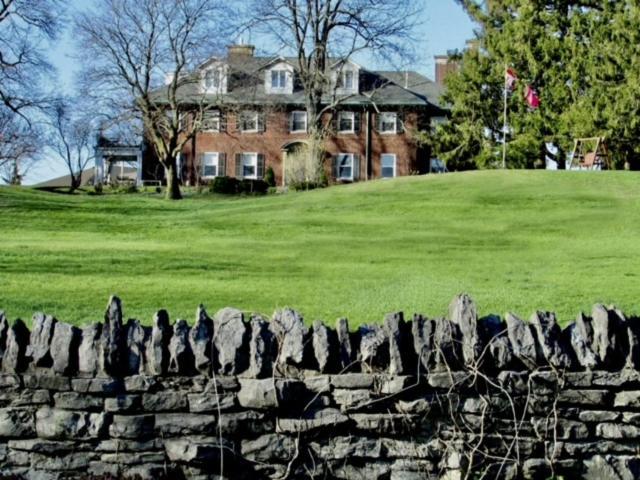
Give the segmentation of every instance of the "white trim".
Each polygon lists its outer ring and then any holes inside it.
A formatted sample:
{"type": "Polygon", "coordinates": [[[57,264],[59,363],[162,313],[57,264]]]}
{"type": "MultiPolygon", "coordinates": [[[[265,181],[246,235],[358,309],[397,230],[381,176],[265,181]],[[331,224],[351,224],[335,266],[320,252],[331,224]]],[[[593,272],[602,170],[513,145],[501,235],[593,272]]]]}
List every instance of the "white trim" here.
{"type": "Polygon", "coordinates": [[[290,133],[294,134],[307,133],[308,129],[308,115],[306,111],[301,110],[298,110],[290,112],[290,133]],[[304,116],[304,129],[300,130],[295,130],[293,129],[295,122],[293,117],[297,114],[303,114],[304,116]]]}
{"type": "Polygon", "coordinates": [[[211,179],[219,176],[220,164],[220,152],[204,152],[202,156],[202,179],[211,179]],[[216,175],[205,175],[205,167],[207,166],[206,159],[207,155],[211,156],[215,156],[215,161],[216,175]]]}
{"type": "Polygon", "coordinates": [[[360,91],[360,73],[361,67],[357,64],[349,60],[337,61],[333,66],[332,78],[336,95],[349,95],[358,94],[360,91]],[[346,88],[344,83],[347,72],[351,72],[353,75],[353,82],[350,88],[346,88]],[[339,77],[342,77],[341,82],[339,77]],[[342,82],[343,86],[340,86],[342,82]]]}
{"type": "Polygon", "coordinates": [[[382,135],[396,135],[398,132],[397,126],[398,122],[398,113],[390,111],[384,111],[379,113],[380,117],[380,125],[379,123],[380,128],[379,133],[382,135]],[[394,126],[392,131],[386,131],[382,129],[383,125],[383,120],[385,115],[393,115],[394,119],[394,126]]]}
{"type": "Polygon", "coordinates": [[[271,79],[271,91],[283,90],[287,89],[288,79],[287,80],[288,74],[287,70],[281,69],[270,69],[271,79]],[[274,86],[274,79],[276,84],[274,86]]]}
{"type": "Polygon", "coordinates": [[[395,178],[397,175],[397,155],[392,153],[382,153],[380,156],[380,177],[384,179],[385,178],[395,178]],[[384,177],[383,174],[384,165],[383,162],[383,157],[386,157],[385,156],[389,157],[393,157],[393,176],[391,177],[384,177]]]}
{"type": "Polygon", "coordinates": [[[207,133],[220,133],[221,125],[221,119],[222,115],[219,110],[210,110],[212,111],[207,111],[203,113],[202,124],[202,132],[207,133]],[[206,128],[205,123],[207,120],[218,125],[214,128],[206,128]],[[208,118],[207,119],[207,114],[210,114],[208,118]]]}
{"type": "Polygon", "coordinates": [[[294,67],[287,62],[279,61],[265,70],[264,76],[265,92],[268,94],[293,94],[294,78],[294,67]],[[277,84],[275,87],[273,81],[273,76],[276,71],[278,75],[277,84]],[[284,73],[284,85],[279,84],[284,73]]]}
{"type": "Polygon", "coordinates": [[[228,66],[219,61],[215,61],[206,66],[201,69],[201,78],[200,83],[202,92],[206,94],[222,94],[227,93],[228,77],[228,66]],[[211,85],[207,85],[208,81],[208,76],[212,74],[213,76],[211,85]],[[218,85],[215,85],[215,75],[219,75],[217,81],[218,85]]]}
{"type": "Polygon", "coordinates": [[[255,110],[244,110],[240,112],[240,132],[243,133],[259,133],[259,120],[260,112],[259,112],[255,110]],[[246,114],[254,114],[255,118],[255,129],[247,130],[243,129],[243,116],[246,114]]]}
{"type": "Polygon", "coordinates": [[[339,134],[355,134],[355,124],[356,112],[352,111],[338,111],[337,128],[339,134]],[[341,130],[341,123],[343,115],[351,115],[351,130],[341,130]]]}
{"type": "Polygon", "coordinates": [[[355,154],[351,153],[338,153],[337,156],[338,160],[337,169],[337,175],[335,179],[345,181],[354,181],[354,172],[355,154]],[[345,177],[340,175],[340,168],[341,166],[339,162],[340,158],[344,156],[350,157],[351,163],[350,162],[351,173],[350,177],[345,177]]]}
{"type": "Polygon", "coordinates": [[[241,168],[242,178],[250,179],[254,179],[254,180],[258,179],[258,155],[260,155],[256,152],[242,152],[241,155],[241,161],[242,163],[241,168]],[[245,161],[244,163],[245,156],[252,156],[254,160],[255,174],[250,176],[244,175],[244,169],[245,161]]]}
{"type": "Polygon", "coordinates": [[[355,68],[356,69],[361,71],[362,67],[363,66],[349,58],[343,58],[335,61],[331,66],[332,69],[336,69],[339,65],[343,65],[348,64],[355,68]]]}

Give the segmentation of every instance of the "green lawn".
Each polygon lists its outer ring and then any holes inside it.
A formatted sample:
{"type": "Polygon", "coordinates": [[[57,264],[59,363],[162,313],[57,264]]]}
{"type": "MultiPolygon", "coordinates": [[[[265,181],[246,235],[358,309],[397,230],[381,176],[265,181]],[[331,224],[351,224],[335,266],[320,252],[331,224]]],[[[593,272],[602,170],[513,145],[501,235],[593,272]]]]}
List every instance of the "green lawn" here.
{"type": "Polygon", "coordinates": [[[527,317],[536,309],[554,309],[565,323],[596,302],[615,303],[628,312],[640,313],[640,176],[623,172],[599,173],[513,171],[466,173],[371,182],[316,191],[258,198],[225,198],[203,195],[172,203],[154,195],[69,196],[22,189],[0,188],[0,306],[11,317],[29,318],[34,311],[44,311],[77,325],[100,320],[110,293],[121,295],[127,315],[149,322],[157,308],[167,308],[173,317],[193,319],[197,305],[203,302],[212,313],[225,305],[270,314],[278,307],[291,306],[301,311],[308,321],[346,316],[354,323],[380,321],[387,312],[398,310],[442,316],[454,294],[465,291],[475,298],[483,314],[513,311],[527,317]]]}

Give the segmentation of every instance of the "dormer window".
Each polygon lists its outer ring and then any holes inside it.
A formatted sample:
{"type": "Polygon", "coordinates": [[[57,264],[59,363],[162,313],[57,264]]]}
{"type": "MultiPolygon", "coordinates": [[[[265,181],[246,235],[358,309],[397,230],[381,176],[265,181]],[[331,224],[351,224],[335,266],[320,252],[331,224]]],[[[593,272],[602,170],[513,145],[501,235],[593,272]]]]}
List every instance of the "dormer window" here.
{"type": "Polygon", "coordinates": [[[340,95],[350,95],[359,93],[359,77],[360,67],[356,64],[347,60],[333,66],[333,84],[337,94],[340,95]]]}
{"type": "Polygon", "coordinates": [[[271,70],[271,88],[274,90],[282,89],[286,89],[287,85],[287,72],[284,70],[271,70]]]}
{"type": "Polygon", "coordinates": [[[218,69],[213,69],[206,71],[204,82],[207,91],[216,90],[220,89],[221,81],[221,71],[218,69]]]}
{"type": "Polygon", "coordinates": [[[279,60],[269,66],[269,68],[265,70],[265,92],[268,94],[293,94],[294,72],[293,66],[284,60],[279,60]]]}
{"type": "Polygon", "coordinates": [[[350,90],[354,90],[354,72],[350,70],[345,70],[340,73],[338,77],[338,81],[337,86],[339,89],[350,90]]]}
{"type": "Polygon", "coordinates": [[[219,63],[210,66],[202,71],[201,84],[202,92],[210,94],[219,94],[226,93],[227,87],[227,70],[225,66],[219,63]]]}

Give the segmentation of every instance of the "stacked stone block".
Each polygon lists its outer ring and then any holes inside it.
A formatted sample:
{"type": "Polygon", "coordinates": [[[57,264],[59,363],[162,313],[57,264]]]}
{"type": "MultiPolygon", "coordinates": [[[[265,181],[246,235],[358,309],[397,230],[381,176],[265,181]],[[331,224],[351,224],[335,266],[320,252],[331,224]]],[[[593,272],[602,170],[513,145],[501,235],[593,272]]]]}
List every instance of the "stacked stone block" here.
{"type": "Polygon", "coordinates": [[[365,325],[351,332],[345,319],[338,320],[335,329],[318,322],[309,327],[298,312],[288,309],[276,312],[270,322],[227,307],[212,317],[200,306],[193,326],[180,319],[171,325],[167,312],[159,311],[149,328],[134,319],[125,322],[120,299],[111,298],[103,322],[79,329],[42,314],[34,315],[31,332],[19,319],[11,324],[0,312],[0,478],[200,478],[447,479],[472,478],[541,479],[553,477],[603,479],[640,477],[640,379],[637,322],[616,309],[596,305],[589,316],[582,314],[563,330],[551,312],[536,312],[527,323],[513,314],[480,318],[471,298],[463,294],[452,301],[448,318],[434,319],[416,314],[410,322],[399,313],[388,315],[380,325],[365,325]]]}

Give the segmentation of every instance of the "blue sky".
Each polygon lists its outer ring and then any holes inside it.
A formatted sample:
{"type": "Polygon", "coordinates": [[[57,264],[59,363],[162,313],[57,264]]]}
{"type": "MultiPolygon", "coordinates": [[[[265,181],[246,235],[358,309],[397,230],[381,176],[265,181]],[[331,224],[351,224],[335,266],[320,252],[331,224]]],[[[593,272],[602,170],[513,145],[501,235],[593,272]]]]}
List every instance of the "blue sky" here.
{"type": "MultiPolygon", "coordinates": [[[[423,23],[420,34],[420,47],[421,61],[413,68],[431,78],[435,77],[433,57],[453,49],[462,49],[468,39],[472,38],[474,26],[462,9],[454,0],[415,0],[424,3],[425,7],[421,19],[423,23]]],[[[58,70],[59,80],[62,88],[71,90],[73,83],[74,73],[77,68],[77,60],[72,58],[75,46],[71,35],[68,31],[51,50],[49,56],[50,60],[58,70]]],[[[45,179],[65,174],[65,166],[48,161],[44,161],[39,165],[33,168],[27,177],[27,183],[36,183],[45,179]]],[[[73,7],[86,6],[87,0],[72,0],[68,3],[73,7]]]]}

